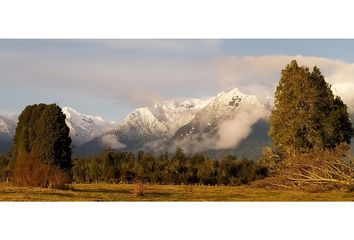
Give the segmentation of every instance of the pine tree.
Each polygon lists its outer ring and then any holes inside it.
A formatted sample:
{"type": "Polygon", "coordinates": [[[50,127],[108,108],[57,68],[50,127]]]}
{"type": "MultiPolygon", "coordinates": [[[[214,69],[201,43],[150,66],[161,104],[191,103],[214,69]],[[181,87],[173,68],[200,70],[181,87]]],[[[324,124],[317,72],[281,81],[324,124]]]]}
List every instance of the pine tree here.
{"type": "Polygon", "coordinates": [[[329,84],[325,80],[319,69],[316,66],[311,73],[307,67],[299,67],[295,59],[281,71],[281,78],[275,94],[275,107],[270,116],[270,130],[269,134],[275,147],[288,153],[293,152],[303,152],[318,148],[333,148],[337,145],[342,142],[350,143],[350,139],[354,135],[354,131],[350,122],[346,106],[339,98],[334,96],[329,84]]]}

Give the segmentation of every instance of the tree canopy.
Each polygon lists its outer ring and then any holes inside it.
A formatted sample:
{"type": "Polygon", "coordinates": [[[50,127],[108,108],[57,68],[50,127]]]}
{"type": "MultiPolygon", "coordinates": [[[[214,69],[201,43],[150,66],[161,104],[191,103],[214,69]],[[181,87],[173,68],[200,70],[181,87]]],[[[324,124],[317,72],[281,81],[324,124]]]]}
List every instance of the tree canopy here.
{"type": "Polygon", "coordinates": [[[279,84],[276,89],[275,96],[275,107],[272,112],[270,118],[270,129],[269,134],[275,147],[286,152],[305,152],[315,148],[324,149],[333,149],[340,143],[344,142],[349,143],[351,138],[354,134],[347,110],[347,107],[339,97],[334,95],[329,85],[320,71],[320,69],[315,66],[311,72],[308,67],[298,66],[297,62],[294,60],[282,70],[279,84]]]}

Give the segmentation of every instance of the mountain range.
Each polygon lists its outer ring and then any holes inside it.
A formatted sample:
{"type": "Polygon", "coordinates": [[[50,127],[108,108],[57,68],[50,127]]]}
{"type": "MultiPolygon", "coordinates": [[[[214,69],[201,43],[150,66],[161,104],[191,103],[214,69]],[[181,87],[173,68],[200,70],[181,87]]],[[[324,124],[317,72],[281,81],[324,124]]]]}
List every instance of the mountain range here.
{"type": "Polygon", "coordinates": [[[146,151],[157,152],[167,151],[171,152],[180,147],[187,152],[205,152],[212,155],[219,154],[235,154],[251,157],[260,156],[262,146],[271,143],[266,133],[268,132],[267,119],[271,109],[270,105],[267,101],[263,102],[254,96],[244,94],[237,89],[234,89],[228,92],[223,92],[212,98],[203,100],[194,99],[181,101],[174,100],[158,103],[151,107],[139,108],[130,113],[117,128],[105,134],[85,143],[77,148],[75,154],[80,156],[97,154],[103,150],[108,145],[114,148],[122,150],[136,151],[141,149],[146,151]],[[242,149],[237,147],[242,145],[242,149]]]}
{"type": "Polygon", "coordinates": [[[171,138],[179,128],[190,122],[200,110],[206,106],[209,100],[204,100],[192,99],[190,100],[179,101],[175,100],[158,103],[151,107],[138,108],[131,113],[113,130],[84,144],[78,148],[76,154],[80,155],[80,156],[88,154],[96,154],[104,149],[108,145],[114,148],[134,151],[140,149],[146,149],[146,144],[155,144],[165,142],[171,138]]]}
{"type": "MultiPolygon", "coordinates": [[[[223,92],[209,99],[196,99],[164,101],[148,107],[137,108],[132,112],[120,123],[106,121],[98,116],[82,114],[68,106],[61,109],[66,116],[66,123],[70,129],[70,133],[73,143],[73,156],[85,156],[98,154],[107,146],[124,151],[136,151],[141,150],[155,152],[161,152],[165,151],[172,152],[179,147],[189,153],[206,153],[212,156],[232,154],[243,157],[254,159],[260,156],[262,147],[271,143],[268,134],[268,118],[272,108],[271,99],[260,100],[257,96],[243,94],[237,88],[227,92],[223,92]]],[[[9,151],[16,126],[16,120],[0,116],[0,154],[9,151]]]]}

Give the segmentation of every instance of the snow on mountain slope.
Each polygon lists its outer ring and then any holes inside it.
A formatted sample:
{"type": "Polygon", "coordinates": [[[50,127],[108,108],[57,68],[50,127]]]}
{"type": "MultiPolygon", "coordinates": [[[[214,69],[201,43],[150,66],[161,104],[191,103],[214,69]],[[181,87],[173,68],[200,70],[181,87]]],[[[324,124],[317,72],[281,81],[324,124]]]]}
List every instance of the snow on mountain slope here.
{"type": "Polygon", "coordinates": [[[12,138],[15,132],[16,126],[16,121],[12,119],[3,117],[4,116],[0,116],[0,153],[5,153],[10,150],[10,149],[12,142],[12,138]]]}
{"type": "Polygon", "coordinates": [[[16,127],[16,121],[9,118],[6,118],[2,116],[0,116],[0,133],[5,135],[5,134],[10,136],[12,137],[14,135],[16,127]]]}
{"type": "Polygon", "coordinates": [[[199,111],[191,122],[178,130],[172,138],[170,144],[175,147],[181,147],[190,152],[198,152],[213,149],[227,149],[236,148],[242,140],[246,139],[252,131],[252,126],[258,122],[263,120],[264,121],[268,118],[270,111],[270,104],[261,102],[256,96],[244,94],[237,89],[234,89],[228,92],[224,92],[220,93],[210,101],[208,105],[199,111]]]}
{"type": "Polygon", "coordinates": [[[194,100],[178,101],[174,100],[155,104],[153,107],[138,108],[128,115],[118,127],[116,133],[120,139],[130,142],[130,141],[134,141],[139,139],[145,142],[163,138],[171,137],[178,129],[192,120],[196,113],[208,103],[208,100],[202,100],[192,99],[194,100]]]}
{"type": "Polygon", "coordinates": [[[61,109],[66,116],[66,123],[70,130],[70,135],[75,146],[79,146],[86,142],[87,142],[112,130],[118,125],[113,122],[106,121],[100,117],[91,115],[85,115],[80,113],[73,109],[68,107],[65,107],[61,109]]]}

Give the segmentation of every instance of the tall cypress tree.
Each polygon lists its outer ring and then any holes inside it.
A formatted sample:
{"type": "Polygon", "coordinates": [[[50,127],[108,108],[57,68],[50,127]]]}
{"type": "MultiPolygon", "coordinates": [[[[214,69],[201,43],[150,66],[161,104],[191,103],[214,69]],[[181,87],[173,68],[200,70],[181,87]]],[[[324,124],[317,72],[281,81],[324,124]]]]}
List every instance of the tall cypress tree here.
{"type": "Polygon", "coordinates": [[[350,143],[350,139],[354,135],[354,131],[350,122],[346,106],[339,97],[335,97],[328,84],[318,68],[314,67],[312,72],[306,67],[299,67],[295,59],[281,71],[281,78],[275,94],[275,107],[272,112],[270,118],[270,129],[269,134],[275,147],[280,150],[288,152],[304,152],[316,148],[333,148],[338,144],[342,142],[350,143]]]}
{"type": "Polygon", "coordinates": [[[27,106],[19,117],[19,121],[16,130],[14,138],[13,155],[15,160],[20,156],[30,154],[34,157],[46,163],[48,163],[58,167],[61,169],[68,170],[71,166],[71,139],[69,136],[69,129],[65,122],[65,116],[62,112],[61,108],[55,104],[45,105],[47,104],[34,104],[36,105],[27,106]]]}

